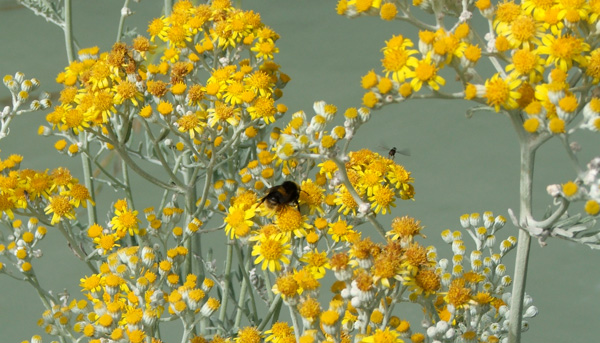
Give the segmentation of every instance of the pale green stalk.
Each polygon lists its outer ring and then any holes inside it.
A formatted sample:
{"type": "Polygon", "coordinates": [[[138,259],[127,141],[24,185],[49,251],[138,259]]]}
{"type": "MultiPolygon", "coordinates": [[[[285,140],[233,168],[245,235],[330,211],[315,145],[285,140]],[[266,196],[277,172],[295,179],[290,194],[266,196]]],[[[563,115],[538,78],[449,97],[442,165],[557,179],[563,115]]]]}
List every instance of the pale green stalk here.
{"type": "Polygon", "coordinates": [[[123,30],[125,18],[128,16],[126,13],[124,13],[123,9],[128,8],[128,5],[130,0],[125,0],[124,3],[123,8],[121,11],[120,19],[119,22],[117,35],[116,42],[120,42],[123,30]]]}
{"type": "Polygon", "coordinates": [[[300,326],[299,328],[297,317],[296,314],[293,309],[293,307],[288,305],[289,310],[291,319],[292,319],[292,323],[294,330],[296,342],[298,342],[300,341],[299,330],[300,326]]]}
{"type": "MultiPolygon", "coordinates": [[[[525,291],[529,254],[531,243],[531,236],[527,230],[520,228],[518,238],[517,255],[516,255],[514,276],[509,321],[509,343],[515,343],[520,342],[523,301],[525,291]]],[[[533,150],[527,142],[521,141],[520,188],[520,212],[519,217],[520,225],[524,225],[526,219],[531,212],[532,204],[532,184],[535,150],[533,150]]]]}
{"type": "MultiPolygon", "coordinates": [[[[252,262],[252,258],[250,256],[250,249],[247,255],[248,257],[243,268],[242,269],[243,281],[240,292],[238,302],[238,312],[236,315],[234,327],[239,327],[241,321],[241,317],[242,313],[241,309],[245,300],[245,295],[247,291],[248,286],[250,283],[248,272],[250,268],[252,262]]],[[[249,291],[252,309],[252,315],[251,320],[254,320],[258,318],[258,312],[257,310],[254,292],[249,291]]],[[[240,247],[236,243],[236,252],[239,262],[243,261],[240,247]]]]}
{"type": "MultiPolygon", "coordinates": [[[[230,296],[229,292],[231,285],[231,273],[233,254],[233,242],[228,242],[227,246],[226,257],[225,269],[224,274],[224,279],[223,296],[219,316],[219,320],[223,323],[225,323],[226,316],[226,312],[230,296]]],[[[224,333],[222,328],[220,326],[218,330],[220,334],[224,333]]],[[[241,294],[239,299],[242,299],[241,294]]]]}
{"type": "MultiPolygon", "coordinates": [[[[84,176],[84,183],[89,193],[91,199],[95,199],[95,189],[91,171],[91,162],[89,154],[80,154],[81,156],[82,167],[84,176]]],[[[87,208],[88,225],[90,225],[97,222],[97,216],[96,207],[90,204],[87,208]]],[[[79,141],[84,145],[82,150],[89,151],[89,143],[87,137],[88,133],[84,131],[80,134],[81,140],[79,141]]]]}
{"type": "Polygon", "coordinates": [[[271,302],[271,306],[269,308],[267,312],[267,315],[263,318],[261,322],[258,326],[257,329],[261,331],[265,328],[271,317],[276,310],[281,306],[282,302],[282,300],[281,295],[278,294],[276,298],[271,302]]]}
{"type": "Polygon", "coordinates": [[[65,0],[64,5],[64,25],[63,29],[65,38],[65,42],[67,57],[70,65],[74,60],[74,52],[72,26],[72,9],[71,0],[65,0]]]}
{"type": "Polygon", "coordinates": [[[509,343],[520,343],[523,304],[526,282],[529,254],[531,243],[531,236],[528,230],[528,219],[532,218],[532,192],[535,152],[540,145],[549,139],[552,136],[548,134],[541,134],[532,136],[524,130],[518,113],[512,112],[509,116],[517,134],[520,145],[520,198],[519,223],[519,230],[517,251],[513,281],[513,285],[509,321],[509,343]]]}

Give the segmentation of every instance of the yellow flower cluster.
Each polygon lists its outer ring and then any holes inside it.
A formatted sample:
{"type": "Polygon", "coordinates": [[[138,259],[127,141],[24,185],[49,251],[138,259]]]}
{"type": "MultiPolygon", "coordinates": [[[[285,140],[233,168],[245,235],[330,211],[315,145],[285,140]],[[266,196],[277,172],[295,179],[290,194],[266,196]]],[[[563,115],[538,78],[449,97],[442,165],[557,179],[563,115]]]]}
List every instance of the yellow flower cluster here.
{"type": "Polygon", "coordinates": [[[53,225],[60,222],[64,219],[75,220],[75,208],[86,207],[88,202],[95,205],[87,188],[79,183],[78,179],[74,178],[68,169],[62,168],[55,169],[51,172],[19,168],[23,158],[18,155],[11,155],[5,160],[0,160],[0,213],[7,215],[9,219],[14,220],[16,211],[20,214],[37,216],[40,220],[46,220],[48,224],[53,225]],[[47,217],[43,217],[42,213],[46,213],[47,217]]]}
{"type": "Polygon", "coordinates": [[[179,280],[178,270],[183,259],[188,253],[187,249],[180,246],[170,249],[164,259],[160,259],[151,247],[129,246],[109,255],[98,273],[82,278],[80,284],[85,300],[74,300],[67,306],[55,306],[44,313],[38,324],[44,328],[47,333],[54,334],[65,330],[85,338],[90,342],[99,342],[106,339],[118,341],[126,339],[131,342],[139,343],[144,342],[158,320],[166,313],[172,316],[184,318],[192,313],[202,317],[208,317],[221,306],[217,299],[207,296],[215,283],[210,279],[198,280],[197,275],[189,274],[183,280],[179,280]]]}
{"type": "MultiPolygon", "coordinates": [[[[379,75],[373,71],[366,74],[361,81],[362,87],[367,90],[363,98],[363,104],[369,108],[376,108],[409,98],[424,85],[434,92],[440,92],[445,80],[439,76],[440,69],[453,68],[464,89],[463,95],[466,99],[486,104],[497,112],[501,110],[522,112],[521,124],[527,132],[559,134],[566,132],[566,127],[584,106],[589,109],[580,128],[598,131],[600,127],[600,116],[597,103],[599,98],[594,96],[587,99],[583,92],[600,81],[600,49],[593,49],[594,43],[588,32],[596,32],[596,23],[600,15],[600,7],[593,1],[566,2],[562,1],[504,1],[496,4],[488,0],[478,0],[475,5],[482,17],[489,22],[490,32],[476,32],[471,18],[474,14],[464,12],[451,29],[435,27],[419,22],[421,30],[416,41],[398,34],[388,41],[383,49],[383,74],[379,75]],[[490,76],[480,75],[476,68],[484,52],[488,56],[497,72],[490,76]],[[482,47],[476,37],[485,37],[488,45],[482,47]],[[569,76],[584,75],[576,80],[568,81],[569,76]],[[473,83],[479,79],[486,80],[481,83],[473,83]]],[[[338,14],[350,17],[369,15],[379,16],[384,20],[402,19],[415,22],[408,9],[398,7],[395,3],[369,0],[339,0],[337,9],[338,14]]],[[[412,1],[414,6],[430,11],[435,7],[430,0],[412,1]]],[[[446,98],[461,98],[455,94],[442,94],[446,98]]]]}
{"type": "MultiPolygon", "coordinates": [[[[46,118],[53,128],[64,132],[71,143],[79,141],[79,132],[87,132],[98,137],[104,146],[110,149],[131,140],[132,122],[140,120],[147,123],[156,123],[162,129],[167,129],[177,137],[176,148],[180,151],[191,151],[198,160],[212,156],[213,152],[224,141],[255,138],[259,126],[270,123],[287,110],[285,106],[274,102],[283,94],[281,90],[289,79],[271,59],[278,50],[275,44],[279,36],[261,22],[258,14],[233,8],[228,0],[194,6],[188,1],[178,1],[169,16],[155,19],[148,26],[149,39],[141,36],[134,39],[132,47],[120,42],[115,44],[110,52],[100,53],[97,47],[79,50],[79,59],[71,63],[56,79],[66,87],[61,91],[60,102],[46,118]],[[252,58],[241,59],[240,53],[247,49],[252,58]]],[[[63,138],[57,146],[58,151],[64,149],[67,143],[63,138]]],[[[68,148],[71,155],[79,150],[68,148]]]]}

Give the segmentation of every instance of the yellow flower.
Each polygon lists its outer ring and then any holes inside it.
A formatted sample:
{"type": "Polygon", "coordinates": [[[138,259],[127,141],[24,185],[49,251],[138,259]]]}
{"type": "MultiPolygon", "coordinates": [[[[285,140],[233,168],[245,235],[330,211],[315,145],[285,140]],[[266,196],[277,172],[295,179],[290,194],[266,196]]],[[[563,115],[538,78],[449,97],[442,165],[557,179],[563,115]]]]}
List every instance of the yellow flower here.
{"type": "Polygon", "coordinates": [[[400,334],[395,330],[386,327],[385,330],[378,329],[377,328],[373,334],[363,338],[361,342],[370,343],[403,343],[404,341],[400,338],[400,334]]]}
{"type": "Polygon", "coordinates": [[[490,79],[486,80],[485,85],[486,92],[484,96],[487,100],[488,105],[493,106],[497,112],[499,111],[501,106],[508,110],[517,108],[518,106],[516,99],[520,98],[520,94],[516,90],[519,86],[521,82],[519,79],[514,79],[510,78],[505,80],[497,73],[490,79]]]}
{"type": "Polygon", "coordinates": [[[412,87],[415,91],[419,91],[425,82],[431,89],[435,90],[439,90],[440,85],[445,85],[445,81],[442,77],[437,74],[438,70],[437,66],[436,66],[428,55],[424,60],[416,60],[410,64],[414,69],[414,71],[410,71],[407,76],[408,77],[412,78],[410,83],[412,87]]]}
{"type": "Polygon", "coordinates": [[[353,226],[352,225],[348,225],[346,221],[338,217],[338,221],[329,224],[329,229],[327,233],[332,235],[332,239],[336,242],[343,241],[349,241],[349,237],[356,231],[352,230],[353,226]]]}
{"type": "MultiPolygon", "coordinates": [[[[73,220],[75,219],[75,214],[71,203],[69,197],[60,195],[51,197],[49,203],[44,210],[46,214],[53,214],[51,221],[52,226],[65,218],[73,220]]],[[[6,211],[5,209],[2,210],[6,211]]]]}
{"type": "Polygon", "coordinates": [[[206,125],[204,112],[197,111],[193,113],[191,111],[177,119],[178,131],[183,132],[188,132],[191,139],[195,138],[196,133],[201,134],[203,131],[206,125]]]}
{"type": "Polygon", "coordinates": [[[139,211],[129,209],[125,202],[121,207],[119,201],[115,206],[115,215],[111,220],[112,230],[116,232],[120,238],[124,236],[128,233],[132,236],[140,233],[138,224],[139,225],[140,221],[137,217],[139,211]]]}
{"type": "Polygon", "coordinates": [[[142,101],[143,97],[142,93],[140,92],[135,84],[127,80],[118,80],[118,83],[114,86],[112,90],[115,94],[114,101],[115,104],[121,104],[129,100],[134,106],[138,106],[138,101],[142,101]]]}
{"type": "Polygon", "coordinates": [[[524,48],[519,50],[516,50],[512,56],[512,63],[506,67],[506,71],[511,72],[508,76],[516,79],[522,77],[527,77],[530,83],[536,83],[541,81],[544,70],[544,60],[536,53],[528,48],[524,48]]]}
{"type": "Polygon", "coordinates": [[[245,208],[243,204],[238,205],[230,207],[227,215],[224,220],[227,224],[225,229],[226,235],[232,239],[234,238],[238,239],[247,236],[250,232],[252,226],[254,221],[250,220],[254,217],[255,213],[254,209],[250,208],[245,208]]]}
{"type": "Polygon", "coordinates": [[[506,37],[512,48],[518,48],[522,47],[528,49],[533,49],[535,45],[539,45],[541,42],[540,38],[543,33],[543,27],[542,23],[536,20],[531,15],[521,14],[513,20],[502,34],[506,37]]]}
{"type": "Polygon", "coordinates": [[[281,233],[268,236],[260,234],[255,245],[253,247],[252,256],[257,256],[255,260],[255,264],[259,264],[262,262],[261,268],[264,270],[268,268],[272,272],[279,271],[282,267],[281,263],[288,264],[290,263],[288,256],[291,255],[291,251],[288,236],[281,233]]]}
{"type": "Polygon", "coordinates": [[[447,294],[444,299],[447,303],[453,305],[458,309],[468,305],[468,303],[471,299],[471,290],[465,287],[465,280],[461,278],[452,281],[447,294]]]}
{"type": "Polygon", "coordinates": [[[265,40],[263,41],[257,41],[250,50],[255,52],[257,58],[263,58],[267,60],[271,60],[274,58],[274,54],[279,53],[279,48],[275,46],[274,42],[271,40],[265,40]]]}
{"type": "MultiPolygon", "coordinates": [[[[412,42],[407,39],[406,41],[411,43],[392,49],[388,49],[384,50],[384,58],[381,60],[384,72],[386,77],[391,78],[395,81],[400,83],[404,81],[410,72],[410,66],[417,63],[417,58],[411,55],[418,53],[413,49],[406,49],[407,46],[412,46],[412,42]]],[[[364,78],[363,81],[363,89],[364,85],[364,78]]]]}
{"type": "Polygon", "coordinates": [[[319,253],[316,249],[314,251],[310,251],[304,254],[300,260],[302,262],[307,263],[306,268],[317,278],[321,278],[325,276],[326,270],[331,268],[327,256],[327,252],[323,252],[319,253]]]}
{"type": "Polygon", "coordinates": [[[217,124],[221,125],[225,123],[229,123],[230,125],[234,126],[238,125],[239,121],[239,115],[240,109],[236,107],[226,105],[226,104],[217,101],[214,108],[208,109],[209,116],[208,117],[208,122],[211,128],[217,124]]]}
{"type": "Polygon", "coordinates": [[[378,186],[373,189],[373,195],[369,197],[369,201],[371,201],[371,207],[376,214],[380,212],[384,215],[390,210],[390,206],[394,207],[396,206],[394,202],[395,198],[395,192],[386,185],[382,186],[378,186]]]}
{"type": "Polygon", "coordinates": [[[556,36],[552,34],[547,34],[542,39],[543,45],[539,46],[537,50],[538,54],[544,55],[548,55],[546,62],[546,66],[553,65],[566,72],[572,67],[574,62],[585,66],[585,52],[590,51],[590,45],[581,38],[569,35],[560,35],[556,36]]]}
{"type": "Polygon", "coordinates": [[[276,212],[276,216],[275,223],[281,232],[289,237],[291,237],[292,232],[296,237],[306,237],[306,229],[309,229],[313,226],[308,223],[308,218],[299,211],[294,207],[290,206],[284,206],[279,208],[276,212]]]}

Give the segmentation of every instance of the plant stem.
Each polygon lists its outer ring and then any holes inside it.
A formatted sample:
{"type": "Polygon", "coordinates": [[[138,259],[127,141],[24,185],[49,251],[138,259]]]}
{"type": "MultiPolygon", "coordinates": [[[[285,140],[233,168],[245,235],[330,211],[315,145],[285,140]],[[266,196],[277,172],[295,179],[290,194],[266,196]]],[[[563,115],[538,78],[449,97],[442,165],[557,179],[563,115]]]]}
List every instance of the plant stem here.
{"type": "Polygon", "coordinates": [[[124,10],[122,10],[128,8],[129,0],[125,0],[121,13],[119,22],[117,35],[116,42],[120,42],[123,31],[124,24],[125,18],[128,16],[124,10]]]}
{"type": "Polygon", "coordinates": [[[532,207],[532,189],[535,149],[528,141],[522,139],[520,147],[520,207],[519,220],[520,228],[519,232],[512,293],[509,320],[509,343],[519,343],[521,335],[521,327],[524,293],[525,295],[526,278],[527,274],[529,253],[531,244],[531,237],[528,231],[524,229],[527,225],[526,220],[530,216],[532,207]]]}
{"type": "Polygon", "coordinates": [[[71,13],[72,7],[71,0],[65,0],[64,5],[64,25],[63,29],[65,38],[65,42],[67,57],[70,64],[74,61],[73,43],[72,20],[72,11],[71,13]]]}
{"type": "MultiPolygon", "coordinates": [[[[85,185],[88,190],[91,200],[96,198],[95,194],[94,185],[92,178],[91,167],[91,162],[89,154],[81,154],[83,174],[84,174],[84,181],[85,185]]],[[[96,207],[90,204],[87,208],[87,212],[88,224],[91,225],[97,222],[97,216],[96,207]]],[[[81,140],[85,146],[82,149],[89,152],[89,143],[87,139],[88,133],[84,131],[80,135],[82,139],[81,140]]]]}
{"type": "MultiPolygon", "coordinates": [[[[230,298],[229,290],[231,283],[231,273],[233,254],[233,242],[228,242],[227,246],[225,271],[224,278],[223,296],[222,303],[220,309],[219,320],[223,323],[225,323],[227,306],[230,298]]],[[[219,333],[223,334],[222,328],[219,328],[219,333]]]]}

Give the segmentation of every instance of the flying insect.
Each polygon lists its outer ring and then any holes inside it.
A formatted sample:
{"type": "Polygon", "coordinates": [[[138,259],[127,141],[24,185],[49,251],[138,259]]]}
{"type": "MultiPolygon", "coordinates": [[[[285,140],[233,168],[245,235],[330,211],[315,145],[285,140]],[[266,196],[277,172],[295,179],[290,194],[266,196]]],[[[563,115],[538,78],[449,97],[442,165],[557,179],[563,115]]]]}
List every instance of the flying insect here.
{"type": "Polygon", "coordinates": [[[385,146],[381,146],[379,147],[387,151],[388,151],[389,158],[393,160],[396,154],[404,155],[405,156],[410,156],[410,152],[409,149],[405,149],[399,150],[395,147],[392,147],[391,149],[385,146]]]}
{"type": "Polygon", "coordinates": [[[280,207],[288,205],[295,205],[299,211],[300,210],[298,201],[300,196],[301,189],[295,182],[291,181],[286,181],[279,185],[269,188],[267,195],[262,198],[258,205],[259,206],[264,202],[266,202],[267,207],[271,209],[280,207]]]}

